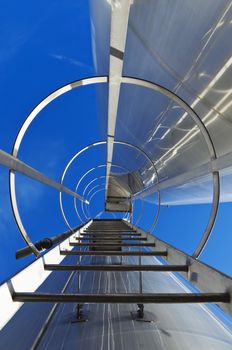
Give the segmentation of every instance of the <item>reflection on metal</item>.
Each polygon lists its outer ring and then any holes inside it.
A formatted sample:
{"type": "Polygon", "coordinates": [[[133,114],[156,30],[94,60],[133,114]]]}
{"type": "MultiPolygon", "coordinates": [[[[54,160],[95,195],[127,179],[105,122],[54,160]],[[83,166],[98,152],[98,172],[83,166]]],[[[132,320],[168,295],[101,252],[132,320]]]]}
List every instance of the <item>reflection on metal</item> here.
{"type": "MultiPolygon", "coordinates": [[[[129,17],[131,1],[129,0],[123,0],[119,5],[112,5],[111,10],[110,46],[109,69],[109,82],[108,105],[107,132],[107,158],[106,165],[107,163],[106,174],[105,195],[106,197],[108,192],[108,185],[109,177],[111,170],[112,159],[113,155],[114,139],[116,122],[121,83],[121,79],[123,67],[123,60],[126,41],[129,17]]],[[[108,199],[105,197],[105,203],[108,199]]]]}
{"type": "MultiPolygon", "coordinates": [[[[135,78],[131,77],[122,77],[122,83],[131,84],[138,86],[138,85],[158,92],[166,96],[183,108],[192,118],[198,127],[207,145],[209,151],[211,162],[217,158],[215,149],[212,141],[208,131],[200,117],[197,114],[184,100],[174,93],[168,89],[158,84],[145,80],[135,78]]],[[[215,222],[218,209],[220,192],[220,183],[219,172],[213,172],[213,200],[212,207],[208,223],[202,238],[195,251],[193,256],[198,257],[203,250],[210,236],[213,227],[215,222]]]]}

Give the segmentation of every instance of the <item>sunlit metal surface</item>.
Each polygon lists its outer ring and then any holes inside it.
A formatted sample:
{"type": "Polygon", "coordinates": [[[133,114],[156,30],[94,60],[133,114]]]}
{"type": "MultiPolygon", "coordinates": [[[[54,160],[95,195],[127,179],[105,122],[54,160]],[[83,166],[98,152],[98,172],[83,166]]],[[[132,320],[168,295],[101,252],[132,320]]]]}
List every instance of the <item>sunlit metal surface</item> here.
{"type": "MultiPolygon", "coordinates": [[[[229,39],[232,29],[230,25],[232,10],[231,3],[226,1],[205,1],[203,7],[201,1],[194,2],[178,0],[171,4],[167,1],[148,1],[141,3],[135,0],[130,9],[127,38],[123,61],[123,75],[136,76],[145,80],[151,80],[175,93],[183,99],[195,110],[207,129],[217,154],[218,159],[212,159],[213,151],[209,154],[206,146],[200,134],[200,129],[192,122],[189,114],[175,102],[161,96],[147,92],[141,88],[130,88],[121,86],[116,128],[116,138],[125,140],[143,147],[153,156],[160,176],[160,187],[163,182],[171,187],[170,196],[165,191],[165,204],[176,204],[209,203],[212,199],[212,193],[209,188],[208,194],[200,185],[200,178],[212,171],[218,172],[219,168],[213,166],[220,163],[221,169],[228,167],[232,163],[225,160],[231,158],[231,144],[230,140],[231,126],[229,114],[232,107],[230,101],[231,92],[230,79],[232,68],[231,49],[229,45],[225,46],[229,39]],[[178,180],[180,184],[185,184],[183,191],[179,188],[172,179],[178,180]],[[194,187],[191,181],[199,178],[194,187]],[[199,15],[199,8],[203,9],[199,15]],[[197,194],[193,198],[192,193],[197,194]]],[[[97,58],[96,71],[101,72],[101,65],[105,66],[106,51],[101,46],[101,51],[97,49],[96,54],[97,58]]],[[[231,196],[228,192],[229,176],[228,171],[221,192],[221,201],[231,201],[231,196]]],[[[219,188],[214,194],[211,218],[215,217],[217,202],[219,195],[219,188]]],[[[102,32],[102,21],[96,21],[93,11],[93,16],[95,27],[95,32],[102,32]]],[[[99,37],[95,34],[95,47],[98,47],[99,37]]],[[[218,182],[218,174],[212,181],[212,185],[218,182]]],[[[147,182],[152,177],[147,173],[147,182]]],[[[96,11],[95,5],[91,2],[92,8],[96,11]]],[[[106,19],[108,14],[104,8],[106,19]]]]}

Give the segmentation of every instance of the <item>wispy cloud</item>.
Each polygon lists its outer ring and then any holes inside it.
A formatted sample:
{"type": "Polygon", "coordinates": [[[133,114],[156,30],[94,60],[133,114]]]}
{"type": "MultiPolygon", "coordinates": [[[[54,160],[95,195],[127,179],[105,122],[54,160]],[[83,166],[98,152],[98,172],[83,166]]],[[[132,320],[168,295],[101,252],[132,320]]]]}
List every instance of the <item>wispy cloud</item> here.
{"type": "Polygon", "coordinates": [[[59,54],[50,54],[51,57],[57,60],[63,61],[67,61],[66,62],[79,67],[84,68],[91,69],[92,71],[92,66],[91,66],[76,59],[59,54]]]}

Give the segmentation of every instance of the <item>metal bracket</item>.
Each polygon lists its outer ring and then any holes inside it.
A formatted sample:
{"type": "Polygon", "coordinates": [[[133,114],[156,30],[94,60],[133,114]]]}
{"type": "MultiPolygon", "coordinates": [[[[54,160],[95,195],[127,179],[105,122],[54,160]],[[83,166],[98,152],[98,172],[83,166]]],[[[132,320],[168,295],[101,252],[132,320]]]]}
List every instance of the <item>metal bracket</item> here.
{"type": "Polygon", "coordinates": [[[78,303],[76,307],[76,319],[71,321],[71,323],[76,323],[87,322],[88,320],[89,319],[85,316],[87,316],[83,311],[84,304],[78,303]]]}
{"type": "Polygon", "coordinates": [[[137,311],[133,312],[131,312],[132,319],[136,321],[142,322],[146,322],[150,323],[155,322],[155,316],[154,314],[150,312],[144,311],[144,304],[137,304],[138,308],[137,311]]]}

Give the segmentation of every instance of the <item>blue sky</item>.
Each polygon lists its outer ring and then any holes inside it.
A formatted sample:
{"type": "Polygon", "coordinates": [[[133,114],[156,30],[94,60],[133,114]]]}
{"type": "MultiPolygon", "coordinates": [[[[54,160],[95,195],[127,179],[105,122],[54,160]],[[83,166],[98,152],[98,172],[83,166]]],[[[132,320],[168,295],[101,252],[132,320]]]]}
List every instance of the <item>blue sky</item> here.
{"type": "MultiPolygon", "coordinates": [[[[43,1],[38,2],[24,1],[2,2],[0,17],[0,65],[1,81],[0,85],[1,101],[0,149],[10,152],[18,129],[32,108],[52,91],[65,84],[78,79],[96,74],[93,65],[88,1],[59,1],[59,7],[56,1],[43,1]]],[[[106,116],[106,106],[99,111],[97,101],[98,87],[79,88],[59,98],[44,109],[33,123],[26,135],[19,153],[19,158],[58,181],[65,165],[76,152],[89,143],[104,139],[106,135],[102,121],[106,116]]],[[[53,235],[68,230],[61,216],[58,201],[57,191],[17,174],[17,194],[23,222],[32,240],[36,241],[44,237],[53,235]]],[[[193,252],[205,228],[209,212],[209,205],[162,206],[159,222],[154,233],[160,238],[189,253],[193,252]]],[[[31,257],[16,262],[14,255],[17,249],[23,247],[24,243],[14,221],[9,201],[8,184],[8,170],[0,167],[0,220],[1,246],[0,277],[1,281],[13,274],[33,259],[31,257]]],[[[231,222],[231,203],[221,204],[213,235],[200,259],[232,276],[232,267],[230,263],[230,249],[232,241],[230,232],[231,222]]],[[[105,163],[105,149],[101,146],[88,151],[72,166],[65,179],[65,184],[73,189],[84,171],[93,166],[105,163]]],[[[73,208],[73,199],[64,194],[64,209],[71,224],[76,227],[79,223],[73,208]]],[[[146,228],[150,227],[156,209],[154,204],[146,203],[143,219],[140,224],[146,228]]],[[[103,209],[104,192],[99,192],[95,197],[90,209],[94,216],[103,209]]],[[[104,169],[99,169],[85,179],[80,190],[93,178],[104,175],[104,169]]],[[[107,101],[107,89],[103,87],[100,92],[107,101]]],[[[135,207],[135,217],[140,205],[139,200],[135,207]]],[[[104,183],[102,179],[95,183],[104,183]]]]}

